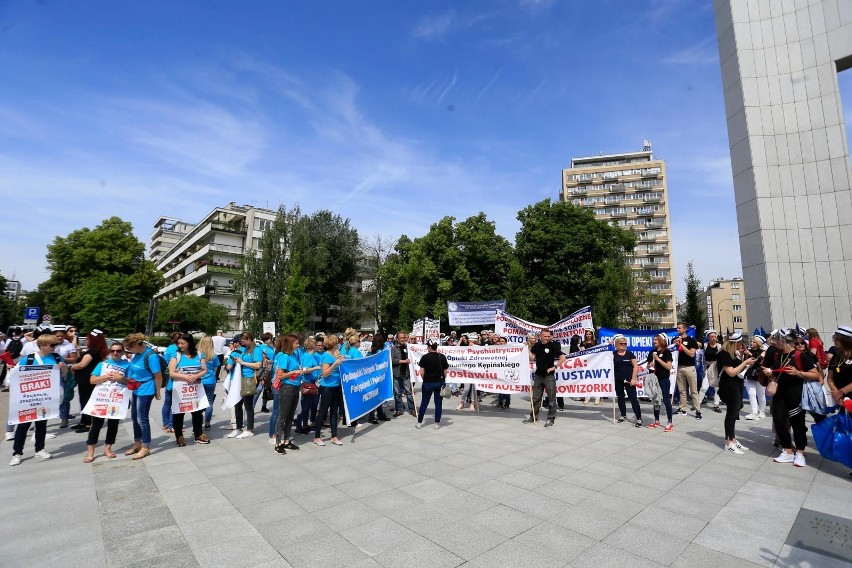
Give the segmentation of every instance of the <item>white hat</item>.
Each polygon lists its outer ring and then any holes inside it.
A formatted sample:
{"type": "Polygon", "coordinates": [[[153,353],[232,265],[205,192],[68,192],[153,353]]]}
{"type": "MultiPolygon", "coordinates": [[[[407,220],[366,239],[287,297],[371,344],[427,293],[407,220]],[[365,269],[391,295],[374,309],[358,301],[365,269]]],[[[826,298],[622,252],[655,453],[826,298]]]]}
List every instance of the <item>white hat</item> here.
{"type": "Polygon", "coordinates": [[[850,337],[852,337],[852,327],[848,326],[838,326],[838,328],[835,333],[836,334],[845,336],[850,337]]]}
{"type": "Polygon", "coordinates": [[[741,341],[743,336],[742,337],[742,333],[737,331],[728,336],[727,340],[732,341],[741,341]]]}

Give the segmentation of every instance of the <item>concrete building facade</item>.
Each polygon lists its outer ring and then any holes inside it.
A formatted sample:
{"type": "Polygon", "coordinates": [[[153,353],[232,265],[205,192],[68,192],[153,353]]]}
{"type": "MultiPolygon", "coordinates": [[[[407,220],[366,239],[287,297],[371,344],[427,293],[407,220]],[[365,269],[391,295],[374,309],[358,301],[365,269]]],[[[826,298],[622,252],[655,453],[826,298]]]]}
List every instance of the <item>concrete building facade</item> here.
{"type": "Polygon", "coordinates": [[[637,280],[645,283],[665,300],[667,308],[657,311],[649,310],[645,312],[648,328],[673,327],[676,322],[674,278],[666,178],[666,166],[663,160],[654,159],[648,143],[642,152],[592,156],[572,159],[570,168],[563,170],[561,199],[574,205],[591,209],[599,219],[636,232],[637,248],[628,260],[637,280]]]}
{"type": "Polygon", "coordinates": [[[837,73],[852,67],[852,2],[844,0],[715,0],[714,4],[736,204],[743,277],[749,288],[746,302],[750,319],[757,325],[776,328],[800,323],[830,334],[838,323],[849,323],[852,294],[852,195],[850,191],[850,164],[837,73]]]}
{"type": "MultiPolygon", "coordinates": [[[[155,295],[155,300],[166,300],[189,294],[202,296],[229,309],[229,330],[242,330],[241,299],[235,288],[236,275],[240,273],[242,256],[251,250],[257,249],[264,230],[274,221],[277,212],[248,206],[239,206],[232,202],[224,207],[214,209],[197,224],[182,223],[185,228],[192,227],[179,237],[174,245],[165,252],[160,254],[156,265],[163,273],[165,281],[163,288],[155,295]]],[[[155,225],[154,235],[162,234],[166,224],[160,221],[167,218],[161,217],[155,225]]],[[[154,243],[152,239],[151,247],[153,256],[154,243]]]]}
{"type": "Polygon", "coordinates": [[[727,279],[719,278],[710,282],[703,292],[705,312],[707,316],[707,322],[708,328],[712,328],[721,334],[738,331],[748,334],[750,329],[747,315],[745,283],[742,278],[727,279]]]}

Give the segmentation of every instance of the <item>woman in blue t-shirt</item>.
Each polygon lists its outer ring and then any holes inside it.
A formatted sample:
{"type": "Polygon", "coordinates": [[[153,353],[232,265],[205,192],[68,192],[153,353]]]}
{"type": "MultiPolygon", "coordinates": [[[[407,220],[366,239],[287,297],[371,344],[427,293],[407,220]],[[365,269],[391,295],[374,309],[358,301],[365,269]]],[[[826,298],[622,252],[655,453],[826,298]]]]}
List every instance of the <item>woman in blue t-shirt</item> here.
{"type": "MultiPolygon", "coordinates": [[[[115,342],[109,347],[107,359],[98,363],[88,379],[93,386],[109,381],[126,385],[126,373],[129,363],[124,357],[124,348],[120,342],[115,342]]],[[[98,442],[100,431],[105,421],[107,425],[107,430],[104,449],[104,456],[108,458],[115,458],[116,454],[111,450],[116,440],[120,419],[106,418],[99,416],[91,416],[91,425],[88,435],[86,456],[84,458],[84,463],[92,463],[94,459],[94,452],[98,442]]]]}
{"type": "MultiPolygon", "coordinates": [[[[351,328],[349,328],[344,332],[345,340],[340,349],[340,353],[346,360],[364,358],[364,354],[360,350],[361,340],[358,332],[351,328]]],[[[344,399],[341,392],[339,413],[345,417],[344,399]]],[[[357,419],[351,422],[348,426],[354,428],[360,427],[357,419]]]]}
{"type": "MultiPolygon", "coordinates": [[[[37,344],[38,352],[23,357],[19,360],[18,365],[59,365],[60,375],[64,375],[67,371],[68,367],[60,355],[53,353],[58,343],[54,335],[49,333],[44,333],[37,338],[37,344]]],[[[23,451],[31,421],[16,424],[13,446],[13,455],[9,465],[14,467],[22,462],[23,451]]],[[[45,450],[46,429],[47,419],[35,420],[35,455],[42,460],[49,459],[53,456],[45,450]]],[[[17,384],[12,384],[11,389],[19,388],[17,384]]]]}
{"type": "Polygon", "coordinates": [[[139,384],[133,392],[131,403],[131,412],[134,434],[134,443],[124,454],[133,456],[134,461],[150,455],[151,432],[149,416],[153,399],[160,400],[160,390],[162,386],[163,375],[160,365],[160,358],[155,351],[145,343],[145,336],[139,332],[127,336],[124,341],[125,350],[133,355],[127,370],[127,378],[139,384]]]}
{"type": "Polygon", "coordinates": [[[257,382],[255,373],[263,366],[263,350],[255,341],[253,335],[249,332],[244,332],[240,337],[240,348],[233,350],[229,355],[226,367],[229,372],[238,361],[241,365],[242,375],[240,379],[240,384],[230,386],[241,389],[241,399],[234,408],[237,428],[226,437],[230,438],[245,439],[253,436],[254,422],[254,397],[256,393],[257,382]],[[248,383],[252,383],[250,393],[242,390],[243,379],[253,379],[248,383]],[[245,410],[245,430],[243,430],[244,424],[243,420],[245,410]]]}
{"type": "Polygon", "coordinates": [[[215,355],[214,345],[211,337],[206,335],[198,342],[198,349],[205,361],[207,368],[205,376],[201,380],[209,405],[204,412],[204,429],[209,430],[213,412],[213,405],[215,398],[215,391],[220,364],[219,357],[215,355]]]}
{"type": "Polygon", "coordinates": [[[622,335],[616,335],[613,340],[614,348],[613,356],[614,376],[614,385],[620,413],[619,423],[626,421],[626,407],[625,394],[629,397],[634,414],[636,427],[642,427],[641,412],[636,389],[638,370],[638,364],[636,356],[627,349],[627,339],[622,335]]]}
{"type": "MultiPolygon", "coordinates": [[[[168,382],[167,390],[180,389],[186,384],[196,384],[207,374],[206,363],[204,359],[197,350],[193,336],[189,334],[183,334],[178,340],[178,352],[169,362],[169,370],[170,378],[168,382]]],[[[191,412],[194,438],[197,444],[208,444],[211,442],[203,432],[202,427],[204,409],[200,409],[191,412]]],[[[173,425],[175,433],[176,446],[182,447],[186,445],[183,434],[184,412],[173,412],[173,425]]]]}
{"type": "Polygon", "coordinates": [[[275,346],[274,366],[276,370],[272,388],[278,391],[279,403],[279,410],[275,427],[275,451],[283,456],[287,449],[298,451],[299,447],[292,442],[291,432],[295,413],[299,400],[301,377],[304,371],[300,365],[296,351],[299,346],[298,336],[292,334],[284,336],[278,336],[275,346]]]}
{"type": "Polygon", "coordinates": [[[321,357],[322,368],[319,389],[320,402],[318,415],[315,424],[315,436],[314,443],[321,446],[326,445],[321,436],[321,428],[328,414],[331,431],[331,443],[335,445],[342,445],[337,435],[339,410],[342,400],[342,390],[339,366],[344,359],[339,350],[337,336],[331,335],[324,340],[325,350],[321,357]]]}
{"type": "Polygon", "coordinates": [[[301,411],[296,420],[296,434],[308,434],[314,426],[319,398],[317,382],[320,380],[322,367],[320,360],[321,355],[316,351],[317,341],[314,337],[309,336],[305,340],[299,361],[300,366],[303,370],[301,377],[301,411]]]}

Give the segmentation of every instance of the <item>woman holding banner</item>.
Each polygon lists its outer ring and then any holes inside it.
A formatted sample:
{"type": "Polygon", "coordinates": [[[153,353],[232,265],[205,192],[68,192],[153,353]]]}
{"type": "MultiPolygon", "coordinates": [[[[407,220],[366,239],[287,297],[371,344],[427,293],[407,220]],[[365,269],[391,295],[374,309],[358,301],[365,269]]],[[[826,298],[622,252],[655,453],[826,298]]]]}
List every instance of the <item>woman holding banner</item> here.
{"type": "Polygon", "coordinates": [[[672,355],[668,348],[668,338],[663,332],[654,337],[655,349],[649,353],[647,361],[653,368],[654,374],[659,388],[652,398],[654,415],[654,421],[647,427],[653,429],[661,426],[660,419],[660,400],[665,405],[668,422],[663,432],[669,432],[673,430],[673,424],[670,375],[673,360],[672,355]]]}
{"type": "Polygon", "coordinates": [[[434,393],[435,407],[435,421],[434,428],[439,430],[442,411],[442,402],[441,389],[445,383],[445,379],[449,366],[446,356],[438,351],[438,343],[432,339],[427,342],[428,352],[418,361],[423,374],[423,384],[421,398],[421,402],[418,413],[417,429],[422,428],[422,424],[430,399],[434,393]]]}
{"type": "MultiPolygon", "coordinates": [[[[98,363],[91,375],[89,381],[94,386],[110,381],[126,384],[126,370],[130,363],[124,357],[124,348],[120,342],[115,342],[109,347],[108,359],[98,363]]],[[[107,425],[107,430],[104,449],[104,456],[108,458],[115,458],[116,454],[111,450],[116,440],[120,420],[113,418],[106,419],[99,416],[92,416],[90,429],[88,435],[87,450],[83,463],[92,463],[94,459],[94,452],[98,442],[100,432],[105,421],[107,425]]]]}
{"type": "Polygon", "coordinates": [[[285,455],[287,449],[298,450],[298,446],[293,443],[291,433],[295,413],[299,400],[302,370],[296,350],[300,347],[299,338],[293,334],[278,337],[275,344],[275,352],[274,361],[275,375],[273,383],[273,389],[278,391],[279,409],[275,426],[275,451],[280,455],[285,455]]]}
{"type": "MultiPolygon", "coordinates": [[[[38,352],[23,357],[18,361],[18,365],[59,365],[60,375],[66,374],[68,367],[60,355],[53,353],[59,342],[54,335],[49,333],[44,333],[37,338],[37,344],[38,352]]],[[[9,465],[16,466],[21,464],[24,447],[31,421],[16,424],[13,446],[13,455],[9,465]]],[[[53,456],[44,449],[45,444],[47,420],[35,420],[35,455],[42,460],[49,459],[53,456]]],[[[17,388],[17,384],[12,386],[17,388]]]]}
{"type": "Polygon", "coordinates": [[[614,384],[620,415],[617,421],[621,423],[626,421],[626,407],[625,394],[630,400],[635,417],[635,425],[638,429],[642,426],[641,409],[638,401],[636,385],[637,384],[638,364],[636,356],[627,349],[628,342],[624,335],[618,334],[613,338],[614,348],[613,356],[614,378],[614,384]]]}
{"type": "Polygon", "coordinates": [[[134,434],[134,444],[126,451],[125,455],[133,455],[134,460],[142,459],[150,455],[151,432],[149,416],[153,399],[160,400],[160,390],[162,386],[162,371],[160,365],[160,359],[155,351],[145,343],[145,336],[139,332],[127,336],[124,340],[125,350],[133,356],[127,369],[127,378],[137,383],[131,402],[131,412],[134,434]]]}
{"type": "MultiPolygon", "coordinates": [[[[182,334],[178,341],[178,353],[169,362],[169,372],[170,376],[166,390],[172,390],[175,385],[175,381],[193,384],[197,383],[207,374],[206,363],[197,350],[193,336],[189,334],[182,334]]],[[[204,409],[192,411],[191,416],[194,437],[197,444],[209,444],[210,441],[202,430],[204,409]]],[[[186,444],[183,434],[184,412],[174,412],[173,417],[176,445],[183,448],[186,444]]],[[[172,400],[178,398],[173,393],[172,400]]],[[[178,384],[176,388],[181,388],[182,384],[178,384]]]]}
{"type": "Polygon", "coordinates": [[[743,380],[739,375],[756,361],[752,356],[743,361],[740,357],[742,342],[742,334],[738,331],[726,338],[717,356],[716,363],[719,380],[719,396],[726,406],[726,412],[724,420],[725,436],[725,451],[738,455],[742,455],[744,450],[749,449],[739,443],[735,436],[735,425],[743,402],[743,380]]]}
{"type": "MultiPolygon", "coordinates": [[[[93,383],[90,382],[90,378],[98,364],[108,358],[108,350],[103,332],[95,328],[87,335],[86,352],[71,366],[77,386],[81,410],[85,408],[94,389],[93,383]]],[[[88,432],[92,424],[92,417],[81,413],[80,422],[72,428],[77,432],[88,432]]]]}
{"type": "Polygon", "coordinates": [[[342,400],[342,390],[339,366],[344,359],[339,350],[338,338],[334,335],[329,335],[324,342],[325,350],[321,357],[322,369],[321,373],[322,377],[319,384],[320,405],[318,415],[315,424],[315,435],[314,444],[321,446],[326,445],[321,436],[321,431],[324,421],[328,414],[331,431],[331,443],[338,446],[343,445],[338,438],[338,413],[342,400]]]}

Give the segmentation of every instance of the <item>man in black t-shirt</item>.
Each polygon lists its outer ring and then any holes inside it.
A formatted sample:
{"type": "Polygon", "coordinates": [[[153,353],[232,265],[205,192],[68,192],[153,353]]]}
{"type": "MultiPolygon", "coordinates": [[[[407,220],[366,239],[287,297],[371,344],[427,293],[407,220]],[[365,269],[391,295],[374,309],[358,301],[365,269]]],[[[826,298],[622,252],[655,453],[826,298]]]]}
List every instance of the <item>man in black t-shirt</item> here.
{"type": "MultiPolygon", "coordinates": [[[[530,348],[530,361],[535,363],[536,368],[533,389],[533,412],[537,416],[541,407],[543,392],[545,388],[551,402],[545,427],[553,426],[557,407],[554,403],[556,399],[555,368],[565,360],[565,356],[562,352],[560,343],[553,340],[550,330],[546,329],[541,331],[539,341],[530,348]]],[[[533,422],[533,414],[522,422],[529,423],[533,422]]]]}
{"type": "Polygon", "coordinates": [[[679,354],[677,366],[677,385],[680,399],[677,414],[686,415],[687,395],[687,384],[693,401],[693,405],[696,410],[696,419],[702,420],[700,401],[697,383],[697,375],[695,367],[695,357],[698,344],[695,339],[687,335],[687,325],[681,322],[676,325],[679,336],[675,340],[679,354]]]}
{"type": "Polygon", "coordinates": [[[716,362],[721,345],[718,341],[718,334],[713,330],[709,330],[706,334],[707,340],[704,349],[705,372],[704,381],[699,392],[699,399],[703,401],[707,392],[710,387],[714,387],[714,402],[713,411],[718,413],[722,412],[719,405],[721,401],[718,393],[719,381],[719,376],[717,369],[716,362]]]}

